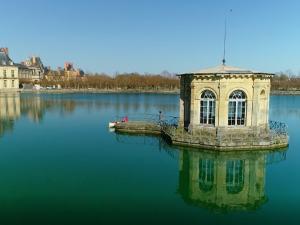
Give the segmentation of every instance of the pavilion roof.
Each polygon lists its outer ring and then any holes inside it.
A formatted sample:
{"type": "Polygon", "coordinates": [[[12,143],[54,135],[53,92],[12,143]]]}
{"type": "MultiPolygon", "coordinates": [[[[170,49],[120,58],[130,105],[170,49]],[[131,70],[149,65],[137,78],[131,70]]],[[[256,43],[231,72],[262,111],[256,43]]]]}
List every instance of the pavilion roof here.
{"type": "Polygon", "coordinates": [[[265,74],[272,75],[274,74],[268,73],[255,71],[247,69],[225,65],[222,64],[215,67],[208,68],[193,72],[180,74],[178,75],[203,75],[222,74],[260,74],[265,74]]]}

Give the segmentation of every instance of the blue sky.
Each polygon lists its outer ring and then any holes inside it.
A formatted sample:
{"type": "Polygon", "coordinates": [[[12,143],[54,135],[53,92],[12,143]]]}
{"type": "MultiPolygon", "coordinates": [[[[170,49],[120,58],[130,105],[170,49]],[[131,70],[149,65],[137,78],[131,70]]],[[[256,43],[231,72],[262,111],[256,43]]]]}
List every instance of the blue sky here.
{"type": "Polygon", "coordinates": [[[140,72],[159,73],[164,70],[172,72],[187,72],[221,64],[223,47],[224,17],[230,9],[234,10],[228,15],[227,64],[257,70],[271,72],[285,71],[289,69],[298,74],[300,70],[300,1],[252,0],[205,1],[197,0],[178,1],[174,0],[76,0],[0,0],[1,19],[0,46],[9,46],[11,58],[16,62],[22,61],[32,54],[41,56],[44,64],[53,67],[62,66],[65,61],[70,61],[86,71],[111,73],[120,72],[140,72]]]}

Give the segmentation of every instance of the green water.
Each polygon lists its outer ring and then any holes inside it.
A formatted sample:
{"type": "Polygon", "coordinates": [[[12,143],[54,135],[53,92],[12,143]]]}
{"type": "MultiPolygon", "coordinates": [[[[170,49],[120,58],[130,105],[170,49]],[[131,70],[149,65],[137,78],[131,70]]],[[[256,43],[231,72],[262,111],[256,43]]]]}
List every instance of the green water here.
{"type": "Polygon", "coordinates": [[[218,154],[202,151],[195,151],[168,146],[162,139],[155,137],[117,135],[107,129],[107,122],[128,114],[129,119],[149,117],[161,110],[167,115],[174,116],[178,115],[178,95],[137,94],[40,94],[0,94],[0,224],[284,224],[298,224],[300,220],[298,213],[300,209],[300,155],[299,151],[300,137],[298,133],[300,125],[300,97],[285,96],[271,96],[270,118],[287,123],[290,136],[290,145],[288,151],[218,154]]]}

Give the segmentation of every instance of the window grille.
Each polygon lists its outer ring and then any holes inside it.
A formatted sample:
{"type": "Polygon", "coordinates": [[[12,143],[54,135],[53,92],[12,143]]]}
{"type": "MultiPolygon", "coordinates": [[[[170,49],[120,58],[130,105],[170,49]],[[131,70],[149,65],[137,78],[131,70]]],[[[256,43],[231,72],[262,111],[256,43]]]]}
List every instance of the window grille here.
{"type": "Polygon", "coordinates": [[[213,92],[208,90],[206,90],[202,93],[201,97],[200,108],[200,124],[209,124],[214,125],[215,123],[215,96],[213,92]]]}
{"type": "Polygon", "coordinates": [[[240,90],[235,90],[237,91],[232,92],[229,98],[228,111],[228,125],[245,125],[246,117],[246,96],[244,92],[240,90]]]}

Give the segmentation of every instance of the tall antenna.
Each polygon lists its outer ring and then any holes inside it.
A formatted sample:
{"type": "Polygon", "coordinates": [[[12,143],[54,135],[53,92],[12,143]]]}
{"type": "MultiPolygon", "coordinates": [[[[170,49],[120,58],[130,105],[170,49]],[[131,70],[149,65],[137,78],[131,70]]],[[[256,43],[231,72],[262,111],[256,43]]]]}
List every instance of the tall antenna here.
{"type": "MultiPolygon", "coordinates": [[[[225,15],[224,31],[224,38],[223,47],[224,47],[223,51],[223,55],[222,64],[225,65],[226,61],[226,46],[227,30],[227,12],[225,15]]],[[[232,10],[231,8],[229,12],[232,12],[232,10]]]]}

